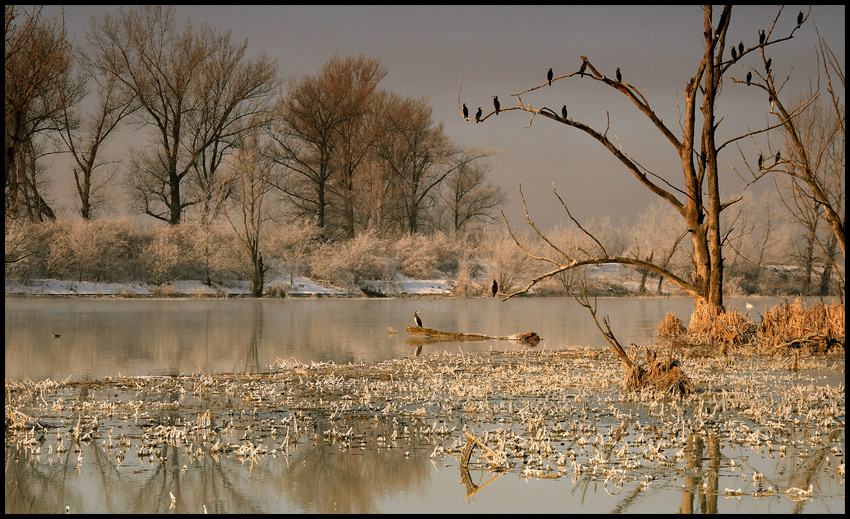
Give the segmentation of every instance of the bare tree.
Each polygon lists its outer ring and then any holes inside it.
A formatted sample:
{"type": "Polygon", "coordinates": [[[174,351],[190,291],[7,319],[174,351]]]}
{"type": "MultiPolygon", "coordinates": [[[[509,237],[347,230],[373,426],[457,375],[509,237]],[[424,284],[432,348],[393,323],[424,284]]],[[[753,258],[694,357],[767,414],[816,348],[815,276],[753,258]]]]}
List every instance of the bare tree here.
{"type": "Polygon", "coordinates": [[[264,231],[272,217],[269,205],[271,194],[275,184],[271,163],[260,152],[260,135],[256,129],[252,134],[244,136],[238,150],[231,158],[231,166],[234,170],[237,184],[231,203],[232,208],[225,207],[224,214],[234,231],[238,241],[250,261],[251,281],[251,293],[256,297],[262,297],[263,293],[265,276],[268,266],[264,262],[262,253],[266,246],[267,237],[264,231]]]}
{"type": "Polygon", "coordinates": [[[92,219],[94,210],[106,200],[100,194],[113,175],[96,179],[96,171],[110,163],[103,160],[100,153],[105,142],[122,120],[137,108],[132,97],[119,90],[117,77],[112,70],[99,70],[92,65],[85,56],[79,55],[77,62],[82,71],[71,83],[60,90],[60,95],[67,98],[78,96],[77,91],[83,88],[82,83],[92,81],[96,84],[95,93],[97,97],[94,111],[82,121],[76,110],[72,110],[73,98],[63,102],[62,116],[64,121],[59,133],[74,160],[73,173],[79,204],[79,211],[84,220],[92,219]]]}
{"type": "Polygon", "coordinates": [[[496,218],[490,213],[505,202],[505,195],[501,188],[486,181],[486,176],[489,169],[486,165],[466,163],[453,171],[447,178],[443,190],[440,195],[447,210],[447,215],[450,219],[450,228],[452,233],[460,233],[466,225],[477,220],[486,222],[496,218]]]}
{"type": "Polygon", "coordinates": [[[361,55],[342,58],[335,54],[316,75],[290,81],[287,93],[280,98],[269,133],[274,143],[269,155],[274,161],[284,167],[284,176],[278,186],[303,216],[314,216],[325,239],[331,238],[326,229],[331,182],[336,173],[336,161],[340,155],[347,174],[352,174],[358,163],[360,151],[343,148],[357,144],[342,144],[340,137],[355,138],[357,120],[363,117],[369,98],[387,72],[378,60],[361,55]],[[343,154],[338,153],[342,146],[343,154]]]}
{"type": "MultiPolygon", "coordinates": [[[[523,100],[526,94],[545,87],[547,82],[514,94],[517,106],[502,107],[501,111],[523,110],[532,114],[530,125],[537,116],[545,117],[585,133],[601,144],[647,189],[671,205],[680,215],[690,236],[694,267],[688,279],[654,263],[641,259],[613,255],[598,243],[598,247],[575,257],[553,246],[554,251],[567,257],[568,261],[544,256],[535,256],[538,260],[552,264],[552,269],[529,282],[522,291],[526,291],[540,281],[555,274],[587,264],[619,263],[649,269],[690,293],[699,305],[708,304],[712,313],[723,312],[723,262],[722,247],[725,239],[720,226],[720,213],[739,200],[740,196],[724,201],[721,196],[718,164],[718,156],[725,147],[762,130],[746,133],[722,142],[716,141],[717,126],[716,105],[724,78],[742,57],[790,39],[797,29],[792,29],[788,36],[777,38],[774,33],[779,14],[761,41],[730,58],[725,57],[727,32],[732,15],[732,6],[724,6],[716,25],[713,21],[713,6],[703,6],[703,26],[704,52],[685,88],[684,114],[679,135],[658,116],[647,99],[636,86],[622,80],[618,70],[617,78],[606,77],[587,56],[581,56],[581,68],[575,72],[554,78],[552,82],[590,78],[592,84],[600,84],[618,91],[636,106],[654,128],[668,141],[682,166],[682,189],[675,187],[673,181],[648,169],[619,146],[608,134],[608,128],[600,130],[582,122],[568,118],[548,107],[534,108],[523,100]],[[701,127],[697,122],[696,113],[701,110],[701,127]]],[[[570,218],[575,221],[563,201],[558,197],[570,218]]],[[[480,119],[484,123],[493,112],[480,119]]],[[[462,111],[458,99],[458,112],[462,111]]]]}
{"type": "Polygon", "coordinates": [[[5,103],[5,215],[12,218],[25,217],[33,221],[55,218],[54,212],[41,194],[40,187],[45,181],[38,178],[37,160],[40,156],[37,138],[61,128],[61,113],[66,104],[78,102],[80,95],[63,90],[71,83],[67,80],[71,73],[71,46],[67,39],[62,20],[45,20],[41,15],[41,8],[34,8],[28,13],[8,4],[5,8],[5,79],[4,83],[5,103]]]}

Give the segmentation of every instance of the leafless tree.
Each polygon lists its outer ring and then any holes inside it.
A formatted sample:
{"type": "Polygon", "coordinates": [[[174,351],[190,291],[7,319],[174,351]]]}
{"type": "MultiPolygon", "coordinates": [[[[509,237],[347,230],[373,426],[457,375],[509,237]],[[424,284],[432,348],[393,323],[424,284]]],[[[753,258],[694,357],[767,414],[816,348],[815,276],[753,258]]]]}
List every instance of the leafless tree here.
{"type": "Polygon", "coordinates": [[[5,79],[4,83],[5,101],[5,216],[11,218],[25,217],[33,221],[55,218],[54,212],[39,190],[45,180],[39,178],[36,162],[40,155],[37,138],[61,128],[61,113],[67,103],[76,103],[80,97],[64,90],[71,72],[71,46],[67,39],[63,20],[47,20],[42,17],[41,8],[35,7],[29,12],[8,4],[5,8],[5,79]]]}
{"type": "MultiPolygon", "coordinates": [[[[540,281],[564,271],[588,264],[618,263],[649,269],[690,293],[698,304],[708,304],[713,313],[724,311],[723,300],[723,260],[722,247],[725,239],[720,224],[720,213],[742,197],[722,200],[720,189],[718,155],[727,146],[766,129],[744,133],[725,142],[717,142],[717,101],[724,79],[741,58],[790,39],[796,30],[783,37],[776,34],[776,26],[781,10],[768,29],[763,40],[730,58],[725,55],[727,33],[732,16],[732,6],[724,6],[716,24],[713,19],[713,6],[703,6],[703,27],[704,51],[685,87],[684,110],[679,135],[661,119],[637,86],[620,79],[607,77],[587,56],[581,56],[581,69],[552,79],[553,85],[560,81],[584,81],[614,89],[633,103],[655,129],[668,141],[682,166],[682,189],[675,187],[674,181],[648,169],[609,136],[609,128],[597,129],[580,121],[568,118],[548,107],[534,108],[523,99],[529,93],[547,86],[546,82],[514,94],[517,106],[502,106],[501,111],[521,110],[532,114],[530,124],[540,115],[588,134],[606,149],[647,189],[671,205],[680,215],[690,236],[694,266],[690,277],[684,277],[645,259],[613,255],[598,243],[594,249],[575,255],[552,245],[552,249],[567,258],[566,262],[558,257],[534,256],[537,260],[552,264],[551,270],[534,278],[520,292],[526,291],[540,281]],[[697,123],[696,111],[701,111],[701,125],[697,123]]],[[[558,197],[570,218],[577,223],[562,200],[558,197]]],[[[493,112],[480,119],[485,123],[493,112]]],[[[458,113],[462,109],[458,99],[458,113]]]]}
{"type": "Polygon", "coordinates": [[[447,178],[440,195],[447,210],[446,215],[450,220],[449,230],[453,233],[460,233],[465,226],[475,221],[491,221],[496,217],[491,213],[505,202],[505,194],[500,187],[487,182],[486,178],[489,168],[483,164],[474,164],[467,163],[454,170],[447,178]]]}
{"type": "Polygon", "coordinates": [[[250,261],[251,281],[251,292],[256,297],[262,297],[265,280],[265,274],[269,267],[264,262],[262,253],[266,248],[267,236],[265,232],[268,223],[274,216],[271,210],[271,199],[275,183],[272,165],[260,151],[260,135],[257,129],[253,133],[244,136],[237,152],[232,155],[230,165],[234,170],[237,183],[229,209],[226,205],[224,214],[234,231],[238,241],[250,261]]]}
{"type": "MultiPolygon", "coordinates": [[[[289,83],[288,91],[280,98],[269,131],[274,143],[268,155],[283,168],[284,175],[277,187],[283,191],[302,216],[314,216],[324,238],[331,238],[326,229],[332,179],[338,176],[340,161],[345,175],[353,175],[361,159],[362,151],[353,149],[360,143],[345,143],[344,139],[358,138],[358,125],[363,123],[369,99],[387,72],[378,60],[361,55],[342,57],[334,55],[315,76],[307,76],[289,83]]],[[[339,181],[344,191],[351,180],[343,178],[339,181]]]]}

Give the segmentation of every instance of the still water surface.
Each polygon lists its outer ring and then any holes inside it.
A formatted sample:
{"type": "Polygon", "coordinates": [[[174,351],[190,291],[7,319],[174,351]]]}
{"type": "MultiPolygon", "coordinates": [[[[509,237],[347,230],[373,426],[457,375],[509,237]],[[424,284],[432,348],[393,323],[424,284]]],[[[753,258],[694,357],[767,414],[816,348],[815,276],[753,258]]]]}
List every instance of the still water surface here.
{"type": "MultiPolygon", "coordinates": [[[[608,347],[586,310],[570,298],[468,299],[186,299],[178,300],[5,298],[5,376],[9,378],[89,380],[118,375],[129,376],[227,373],[264,371],[278,359],[305,363],[331,361],[338,363],[371,362],[403,358],[414,353],[405,329],[413,324],[413,313],[418,309],[425,327],[448,331],[503,336],[534,331],[543,339],[538,347],[555,350],[570,346],[608,347]],[[399,334],[387,333],[390,326],[399,334]]],[[[687,325],[694,307],[692,298],[599,298],[597,309],[599,317],[609,315],[614,333],[622,343],[653,344],[653,328],[671,309],[687,325]]],[[[520,347],[508,341],[426,344],[422,353],[516,349],[520,347]]],[[[757,323],[765,309],[784,300],[779,298],[727,299],[727,307],[747,312],[757,323]],[[745,305],[748,300],[754,308],[747,310],[745,305]]]]}
{"type": "MultiPolygon", "coordinates": [[[[37,464],[11,455],[7,445],[6,513],[78,512],[99,513],[249,513],[329,513],[462,512],[485,513],[559,512],[677,512],[692,507],[699,511],[747,513],[778,511],[843,512],[843,481],[829,481],[831,498],[802,509],[783,496],[768,499],[709,497],[710,504],[692,501],[706,496],[681,491],[691,473],[657,482],[646,492],[633,483],[624,494],[613,495],[600,477],[585,477],[575,485],[566,480],[525,479],[516,470],[495,477],[472,474],[483,490],[471,499],[460,481],[458,459],[431,456],[433,445],[411,443],[394,449],[370,448],[344,452],[321,441],[296,444],[289,457],[267,458],[253,465],[230,457],[189,459],[174,447],[165,447],[166,462],[148,463],[128,457],[123,467],[111,459],[99,441],[83,444],[81,453],[68,452],[63,456],[42,455],[37,464]]],[[[570,346],[607,347],[586,310],[567,298],[481,299],[311,299],[143,300],[6,298],[5,305],[5,376],[9,379],[55,379],[90,380],[113,376],[170,375],[200,373],[263,372],[277,359],[301,362],[376,362],[413,356],[415,349],[405,331],[417,309],[427,328],[499,336],[534,331],[544,339],[536,349],[558,350],[570,346]],[[388,334],[388,325],[400,333],[388,334]]],[[[687,324],[694,305],[690,298],[599,298],[597,314],[610,316],[613,329],[622,343],[655,343],[652,329],[671,309],[687,324]]],[[[741,475],[727,469],[714,491],[746,486],[754,470],[763,471],[771,484],[784,473],[798,474],[794,454],[780,458],[766,451],[762,456],[730,443],[722,455],[748,464],[741,475]]],[[[509,341],[425,344],[422,353],[525,349],[509,341]]],[[[749,313],[755,321],[781,298],[727,299],[727,306],[749,313]]],[[[335,426],[322,419],[319,432],[335,426]]],[[[843,427],[837,441],[843,446],[843,427]]]]}

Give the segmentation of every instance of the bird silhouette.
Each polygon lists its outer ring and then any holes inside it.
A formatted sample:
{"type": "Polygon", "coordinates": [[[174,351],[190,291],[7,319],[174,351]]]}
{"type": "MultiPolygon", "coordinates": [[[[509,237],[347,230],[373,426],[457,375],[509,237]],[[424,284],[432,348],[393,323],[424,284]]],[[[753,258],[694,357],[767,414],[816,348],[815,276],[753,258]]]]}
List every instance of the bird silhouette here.
{"type": "Polygon", "coordinates": [[[746,80],[747,86],[750,86],[752,77],[752,71],[749,71],[746,77],[746,80]]]}
{"type": "Polygon", "coordinates": [[[622,76],[619,67],[616,70],[616,74],[617,82],[622,82],[622,76]]]}
{"type": "Polygon", "coordinates": [[[801,10],[798,15],[797,20],[797,27],[799,28],[802,24],[804,20],[804,12],[801,10]]]}
{"type": "Polygon", "coordinates": [[[781,152],[782,151],[778,150],[775,156],[775,163],[778,163],[780,160],[781,152]]]}
{"type": "Polygon", "coordinates": [[[770,73],[770,68],[772,61],[772,56],[770,59],[769,57],[767,61],[765,64],[765,69],[768,74],[770,73]]]}
{"type": "Polygon", "coordinates": [[[56,333],[52,333],[52,337],[55,339],[57,339],[61,337],[61,335],[56,333]]]}
{"type": "Polygon", "coordinates": [[[744,52],[744,46],[743,41],[740,41],[738,47],[739,54],[742,56],[744,52]]]}
{"type": "Polygon", "coordinates": [[[734,45],[732,45],[731,48],[731,53],[733,61],[737,60],[737,53],[736,49],[734,45]]]}
{"type": "Polygon", "coordinates": [[[493,283],[491,289],[494,298],[497,295],[498,291],[498,284],[496,280],[494,278],[493,283]]]}
{"type": "Polygon", "coordinates": [[[547,80],[549,85],[551,86],[551,84],[553,77],[553,72],[552,68],[549,68],[547,74],[547,80]]]}
{"type": "Polygon", "coordinates": [[[763,44],[764,44],[766,37],[764,30],[760,30],[759,33],[759,41],[760,45],[763,44]]]}
{"type": "Polygon", "coordinates": [[[414,320],[417,326],[417,327],[421,328],[423,327],[421,318],[418,315],[418,311],[415,311],[414,316],[414,320]]]}
{"type": "Polygon", "coordinates": [[[562,115],[564,120],[566,121],[567,119],[567,110],[565,105],[563,105],[562,108],[562,115]]]}
{"type": "Polygon", "coordinates": [[[493,96],[494,100],[493,102],[494,104],[496,114],[498,115],[500,111],[500,103],[498,99],[498,96],[493,96]]]}
{"type": "Polygon", "coordinates": [[[464,103],[463,106],[463,114],[464,118],[468,119],[468,109],[466,103],[464,103]]]}
{"type": "Polygon", "coordinates": [[[482,107],[478,107],[478,110],[475,117],[476,123],[479,123],[482,115],[482,107]]]}
{"type": "Polygon", "coordinates": [[[579,72],[582,78],[585,74],[585,71],[587,66],[587,62],[583,60],[582,64],[579,70],[579,72]]]}
{"type": "Polygon", "coordinates": [[[763,156],[761,153],[758,158],[758,169],[760,170],[762,169],[763,161],[763,156]]]}

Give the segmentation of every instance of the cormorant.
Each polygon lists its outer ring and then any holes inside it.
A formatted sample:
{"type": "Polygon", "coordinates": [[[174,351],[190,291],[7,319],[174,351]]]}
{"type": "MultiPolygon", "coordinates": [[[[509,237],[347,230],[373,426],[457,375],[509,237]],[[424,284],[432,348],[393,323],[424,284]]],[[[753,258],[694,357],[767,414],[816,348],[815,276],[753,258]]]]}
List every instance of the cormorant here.
{"type": "Polygon", "coordinates": [[[770,59],[769,57],[765,65],[765,69],[768,74],[770,73],[770,68],[772,61],[772,56],[770,59]]]}
{"type": "Polygon", "coordinates": [[[746,78],[747,85],[750,86],[752,77],[752,71],[749,71],[746,78]]]}
{"type": "Polygon", "coordinates": [[[619,67],[617,67],[616,72],[617,83],[622,81],[622,79],[621,73],[619,67]]]}
{"type": "Polygon", "coordinates": [[[421,318],[418,315],[418,311],[415,311],[414,316],[414,320],[417,326],[417,327],[421,328],[423,327],[421,318]]]}
{"type": "Polygon", "coordinates": [[[731,53],[733,61],[737,60],[737,51],[734,45],[732,46],[731,47],[731,53]]]}
{"type": "Polygon", "coordinates": [[[564,120],[566,121],[567,119],[567,110],[565,105],[563,105],[562,108],[562,115],[564,120]]]}
{"type": "Polygon", "coordinates": [[[61,335],[56,333],[52,333],[52,337],[55,339],[57,339],[61,337],[61,335]]]}
{"type": "Polygon", "coordinates": [[[466,105],[466,103],[464,103],[463,106],[463,114],[464,118],[468,119],[468,109],[466,105]]]}
{"type": "Polygon", "coordinates": [[[778,150],[775,157],[775,163],[778,163],[780,160],[780,154],[781,154],[780,150],[778,150]]]}
{"type": "Polygon", "coordinates": [[[801,10],[798,15],[797,20],[797,27],[799,28],[803,22],[804,18],[804,12],[801,10]]]}
{"type": "Polygon", "coordinates": [[[498,115],[500,110],[500,103],[498,99],[498,96],[493,96],[494,100],[493,102],[494,104],[496,114],[498,115]]]}
{"type": "Polygon", "coordinates": [[[549,85],[551,86],[551,82],[553,78],[553,72],[552,68],[549,68],[547,74],[547,80],[549,85]]]}
{"type": "Polygon", "coordinates": [[[744,51],[744,46],[743,41],[740,41],[738,46],[738,50],[740,55],[743,55],[744,51]]]}
{"type": "Polygon", "coordinates": [[[579,72],[582,78],[584,76],[587,65],[587,62],[583,60],[582,64],[579,70],[579,72]]]}
{"type": "Polygon", "coordinates": [[[760,30],[759,33],[759,41],[760,45],[765,43],[765,34],[763,30],[760,30]]]}
{"type": "Polygon", "coordinates": [[[483,108],[479,107],[475,117],[476,123],[480,122],[480,120],[482,113],[482,109],[483,108]]]}
{"type": "Polygon", "coordinates": [[[491,290],[494,298],[497,294],[498,290],[498,285],[496,280],[494,279],[491,290]]]}
{"type": "Polygon", "coordinates": [[[763,161],[763,156],[761,153],[758,158],[758,169],[760,170],[762,169],[763,161]]]}

